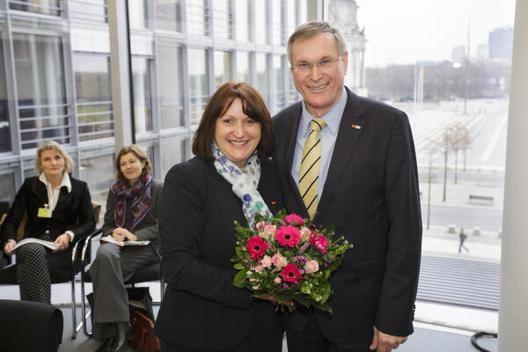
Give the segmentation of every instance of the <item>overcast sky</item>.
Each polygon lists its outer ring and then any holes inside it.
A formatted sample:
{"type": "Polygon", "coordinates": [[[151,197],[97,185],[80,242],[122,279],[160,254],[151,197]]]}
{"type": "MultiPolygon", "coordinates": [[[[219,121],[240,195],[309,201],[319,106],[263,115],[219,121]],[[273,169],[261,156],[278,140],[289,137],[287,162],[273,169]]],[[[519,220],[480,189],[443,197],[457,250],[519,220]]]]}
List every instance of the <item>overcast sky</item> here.
{"type": "Polygon", "coordinates": [[[358,23],[360,27],[364,27],[367,40],[366,61],[366,67],[385,65],[391,63],[413,63],[419,60],[450,60],[452,47],[463,45],[467,42],[468,23],[471,19],[471,56],[476,55],[476,47],[480,44],[487,43],[488,33],[496,27],[513,26],[514,20],[515,0],[355,0],[359,6],[358,15],[358,23]]]}

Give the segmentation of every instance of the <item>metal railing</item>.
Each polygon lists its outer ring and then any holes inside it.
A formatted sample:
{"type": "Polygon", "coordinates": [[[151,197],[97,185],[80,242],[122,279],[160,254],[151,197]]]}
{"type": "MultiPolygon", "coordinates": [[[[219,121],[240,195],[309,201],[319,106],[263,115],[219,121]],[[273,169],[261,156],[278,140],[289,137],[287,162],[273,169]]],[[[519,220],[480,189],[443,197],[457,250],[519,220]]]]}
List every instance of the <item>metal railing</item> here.
{"type": "Polygon", "coordinates": [[[201,6],[188,3],[187,6],[187,31],[190,33],[203,35],[207,36],[210,35],[210,20],[211,16],[210,11],[208,7],[201,6]]]}
{"type": "Polygon", "coordinates": [[[109,138],[114,136],[114,122],[112,105],[112,101],[97,101],[95,102],[85,102],[76,104],[77,110],[78,129],[79,141],[83,141],[104,138],[109,138]]]}
{"type": "Polygon", "coordinates": [[[69,105],[63,102],[62,104],[27,104],[18,106],[18,121],[20,133],[22,149],[27,149],[35,147],[44,140],[53,139],[60,143],[70,143],[71,116],[68,111],[69,105]]]}
{"type": "Polygon", "coordinates": [[[108,7],[105,0],[69,0],[68,5],[68,13],[70,19],[79,20],[85,22],[100,22],[104,23],[108,22],[108,7]]]}
{"type": "Polygon", "coordinates": [[[57,16],[61,16],[64,9],[60,4],[59,0],[54,1],[57,5],[55,6],[47,4],[41,4],[37,1],[33,0],[33,1],[9,0],[9,8],[12,10],[16,10],[32,12],[49,15],[57,16]]]}

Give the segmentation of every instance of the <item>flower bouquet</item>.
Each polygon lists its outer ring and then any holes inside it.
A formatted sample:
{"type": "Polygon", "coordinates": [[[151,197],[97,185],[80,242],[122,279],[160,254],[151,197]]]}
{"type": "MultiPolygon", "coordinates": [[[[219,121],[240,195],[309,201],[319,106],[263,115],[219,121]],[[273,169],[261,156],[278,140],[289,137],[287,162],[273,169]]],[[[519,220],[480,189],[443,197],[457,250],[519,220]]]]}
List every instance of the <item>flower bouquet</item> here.
{"type": "Polygon", "coordinates": [[[232,260],[234,267],[238,272],[234,279],[234,286],[251,290],[256,297],[265,297],[276,302],[279,309],[292,311],[296,304],[308,307],[312,306],[326,312],[332,312],[331,305],[328,301],[332,291],[329,279],[331,274],[340,266],[344,253],[352,247],[343,237],[337,238],[332,229],[317,228],[301,217],[295,214],[287,214],[283,211],[270,219],[257,219],[254,231],[235,222],[236,243],[235,254],[232,260]]]}

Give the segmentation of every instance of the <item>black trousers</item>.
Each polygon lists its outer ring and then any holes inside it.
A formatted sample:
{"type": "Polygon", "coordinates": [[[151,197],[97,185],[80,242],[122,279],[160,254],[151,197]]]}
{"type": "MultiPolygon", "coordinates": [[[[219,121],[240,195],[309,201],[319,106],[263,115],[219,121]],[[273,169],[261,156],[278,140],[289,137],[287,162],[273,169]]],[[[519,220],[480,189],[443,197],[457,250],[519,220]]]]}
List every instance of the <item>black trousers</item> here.
{"type": "MultiPolygon", "coordinates": [[[[282,326],[277,328],[277,330],[271,334],[269,332],[264,332],[260,329],[256,328],[250,328],[247,335],[239,345],[232,349],[222,350],[222,352],[282,352],[282,343],[283,337],[282,330],[282,326]]],[[[207,352],[204,350],[189,349],[174,345],[171,343],[160,339],[161,345],[161,352],[207,352]]]]}
{"type": "Polygon", "coordinates": [[[324,336],[321,330],[314,314],[310,314],[310,319],[304,330],[297,332],[292,331],[287,329],[287,338],[288,352],[370,352],[369,347],[371,341],[331,341],[324,336]]]}

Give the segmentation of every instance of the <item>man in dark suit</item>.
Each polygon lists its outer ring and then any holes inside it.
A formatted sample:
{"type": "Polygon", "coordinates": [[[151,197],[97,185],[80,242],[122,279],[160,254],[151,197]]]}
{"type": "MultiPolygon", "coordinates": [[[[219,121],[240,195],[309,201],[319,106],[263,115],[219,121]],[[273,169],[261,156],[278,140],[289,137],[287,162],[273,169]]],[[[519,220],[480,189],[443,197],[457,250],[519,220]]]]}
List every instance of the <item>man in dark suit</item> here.
{"type": "Polygon", "coordinates": [[[288,52],[293,80],[303,100],[279,112],[273,119],[276,147],[274,157],[287,210],[311,218],[316,225],[335,228],[336,234],[345,237],[354,247],[346,253],[341,267],[331,278],[333,290],[332,303],[334,313],[330,315],[316,310],[298,309],[287,318],[288,347],[290,352],[331,351],[369,351],[386,352],[396,348],[414,331],[412,325],[419,270],[422,228],[415,152],[409,123],[405,113],[387,105],[357,96],[343,85],[349,58],[344,43],[338,31],[325,22],[310,22],[298,27],[288,41],[288,52]]]}

